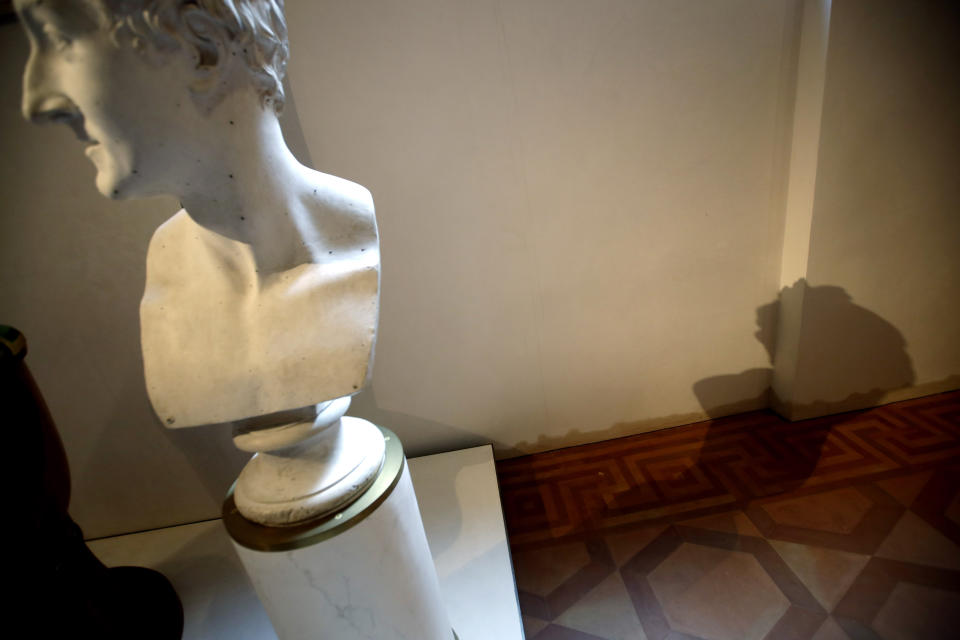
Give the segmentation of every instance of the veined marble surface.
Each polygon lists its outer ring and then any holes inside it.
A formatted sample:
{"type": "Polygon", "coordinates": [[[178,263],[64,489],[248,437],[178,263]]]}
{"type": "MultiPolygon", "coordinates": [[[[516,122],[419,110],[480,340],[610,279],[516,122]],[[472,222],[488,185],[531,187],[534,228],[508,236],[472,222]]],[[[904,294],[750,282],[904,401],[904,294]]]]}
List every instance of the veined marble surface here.
{"type": "MultiPolygon", "coordinates": [[[[486,446],[409,460],[410,471],[450,619],[461,640],[522,640],[523,636],[491,449],[486,446]]],[[[93,541],[88,544],[95,554],[109,566],[129,564],[159,569],[170,579],[183,601],[185,614],[184,640],[272,640],[277,637],[219,519],[93,541]]]]}
{"type": "Polygon", "coordinates": [[[286,551],[267,552],[250,549],[238,544],[233,545],[279,637],[285,640],[313,640],[319,637],[342,640],[451,640],[451,627],[423,527],[408,467],[404,467],[397,484],[379,506],[353,526],[322,542],[286,551]]]}

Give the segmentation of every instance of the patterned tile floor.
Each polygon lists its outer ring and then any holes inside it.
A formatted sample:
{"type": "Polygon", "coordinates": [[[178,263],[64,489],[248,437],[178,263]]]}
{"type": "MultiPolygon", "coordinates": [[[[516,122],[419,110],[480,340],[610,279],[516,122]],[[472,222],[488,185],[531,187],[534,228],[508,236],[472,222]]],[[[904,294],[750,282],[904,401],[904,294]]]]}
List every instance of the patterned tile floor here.
{"type": "Polygon", "coordinates": [[[637,436],[501,461],[498,470],[527,640],[927,640],[960,638],[960,391],[953,392],[857,412],[789,424],[770,412],[756,412],[637,436]]]}

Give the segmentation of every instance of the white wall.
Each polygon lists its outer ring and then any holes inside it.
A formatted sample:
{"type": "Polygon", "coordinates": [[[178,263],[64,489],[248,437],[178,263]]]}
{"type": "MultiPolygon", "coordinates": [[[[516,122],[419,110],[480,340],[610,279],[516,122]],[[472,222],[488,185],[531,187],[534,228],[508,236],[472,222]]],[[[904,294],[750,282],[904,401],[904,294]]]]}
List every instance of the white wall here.
{"type": "Polygon", "coordinates": [[[356,400],[353,412],[396,428],[413,451],[444,449],[492,439],[500,454],[557,447],[699,419],[706,414],[693,389],[700,380],[752,370],[759,375],[735,376],[710,403],[749,408],[764,405],[770,361],[754,334],[757,308],[776,299],[782,230],[783,167],[788,151],[799,13],[796,2],[763,0],[722,2],[417,0],[403,3],[375,0],[359,2],[288,2],[293,54],[290,73],[307,142],[319,169],[360,181],[375,194],[384,263],[381,326],[372,390],[356,400]]]}
{"type": "Polygon", "coordinates": [[[777,362],[778,395],[784,412],[794,418],[810,417],[960,387],[960,250],[960,185],[957,168],[960,157],[960,84],[956,67],[960,56],[960,12],[955,3],[905,3],[894,0],[837,0],[832,3],[815,161],[816,183],[791,175],[791,187],[801,183],[810,234],[789,236],[785,249],[785,265],[790,246],[802,246],[803,267],[784,271],[784,287],[803,277],[803,285],[791,288],[787,298],[806,297],[792,308],[792,322],[780,326],[780,341],[793,340],[797,358],[777,362]],[[842,288],[849,300],[827,289],[826,285],[842,288]]]}

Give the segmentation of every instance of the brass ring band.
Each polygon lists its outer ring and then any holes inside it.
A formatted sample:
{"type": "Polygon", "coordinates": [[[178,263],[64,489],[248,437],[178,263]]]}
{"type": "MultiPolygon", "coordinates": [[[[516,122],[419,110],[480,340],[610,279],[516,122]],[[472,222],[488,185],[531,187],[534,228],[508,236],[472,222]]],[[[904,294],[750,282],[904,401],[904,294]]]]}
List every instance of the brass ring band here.
{"type": "Polygon", "coordinates": [[[233,498],[234,486],[230,488],[222,508],[222,520],[231,538],[239,544],[252,550],[269,552],[293,550],[306,547],[334,537],[353,527],[375,511],[377,507],[385,501],[399,481],[405,465],[405,459],[401,442],[393,432],[383,427],[378,427],[384,435],[386,447],[384,463],[378,475],[370,487],[351,503],[332,513],[291,526],[273,527],[258,524],[244,518],[237,509],[233,498]]]}

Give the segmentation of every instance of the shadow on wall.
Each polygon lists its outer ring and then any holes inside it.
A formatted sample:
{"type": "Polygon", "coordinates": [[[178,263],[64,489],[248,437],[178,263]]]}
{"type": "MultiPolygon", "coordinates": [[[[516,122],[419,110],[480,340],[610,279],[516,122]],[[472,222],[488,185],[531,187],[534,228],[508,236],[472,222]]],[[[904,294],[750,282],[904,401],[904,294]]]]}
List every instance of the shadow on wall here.
{"type": "MultiPolygon", "coordinates": [[[[737,413],[741,403],[729,404],[729,399],[745,388],[755,388],[763,379],[767,379],[765,406],[787,407],[791,416],[827,416],[818,420],[774,424],[768,412],[756,413],[757,420],[771,423],[776,429],[764,446],[766,455],[748,455],[755,466],[757,460],[767,460],[769,468],[752,468],[746,471],[750,477],[762,479],[762,491],[772,493],[793,490],[811,476],[822,456],[831,431],[852,418],[849,410],[877,406],[888,392],[912,386],[915,376],[902,334],[891,324],[876,314],[854,303],[845,290],[837,286],[811,287],[801,280],[781,292],[779,299],[757,309],[757,338],[765,347],[773,364],[778,311],[781,300],[802,298],[803,306],[800,349],[794,386],[797,395],[815,400],[800,404],[777,398],[769,386],[773,368],[760,368],[703,379],[694,385],[694,391],[705,412],[713,418],[737,413]]],[[[713,478],[743,476],[742,472],[730,473],[738,464],[740,447],[748,446],[740,432],[751,418],[739,417],[735,420],[714,420],[706,425],[706,431],[692,468],[683,470],[675,483],[698,482],[704,476],[713,478]]]]}
{"type": "MultiPolygon", "coordinates": [[[[522,441],[511,447],[497,447],[497,458],[503,458],[635,435],[646,432],[775,407],[792,420],[835,414],[876,406],[887,402],[960,388],[960,375],[915,387],[915,374],[903,335],[890,323],[875,313],[855,303],[843,288],[836,286],[810,286],[802,279],[781,291],[777,299],[756,308],[756,338],[766,349],[771,365],[703,379],[694,384],[693,390],[703,410],[689,413],[668,415],[644,420],[617,423],[606,429],[589,431],[572,430],[562,435],[540,435],[535,442],[522,441]],[[784,301],[788,304],[803,304],[802,339],[796,364],[796,398],[812,399],[799,403],[776,398],[771,389],[780,306],[784,301]]],[[[804,435],[800,447],[810,452],[814,463],[826,436],[825,432],[817,436],[804,435]]],[[[709,431],[714,423],[704,423],[709,431]]],[[[802,431],[805,427],[799,424],[795,430],[802,431]]],[[[776,419],[766,413],[766,420],[776,419]]]]}
{"type": "Polygon", "coordinates": [[[770,361],[774,362],[779,307],[783,300],[801,300],[803,305],[801,332],[794,382],[794,398],[777,398],[768,385],[773,371],[771,367],[751,369],[738,373],[710,377],[695,383],[693,389],[705,413],[712,418],[737,413],[744,400],[730,405],[729,399],[743,397],[741,390],[766,386],[760,397],[747,401],[765,400],[764,405],[787,408],[791,417],[811,417],[875,406],[891,391],[911,386],[915,379],[912,363],[906,350],[906,342],[901,333],[890,323],[871,311],[853,303],[851,296],[839,286],[810,286],[802,279],[781,291],[778,300],[759,307],[756,312],[757,331],[755,335],[767,351],[770,361]],[[812,400],[797,403],[797,398],[812,400]]]}
{"type": "MultiPolygon", "coordinates": [[[[134,492],[140,489],[139,483],[159,481],[172,488],[159,494],[151,504],[143,506],[133,526],[149,528],[184,524],[219,516],[219,508],[229,488],[251,455],[234,447],[230,429],[202,427],[176,430],[165,427],[152,411],[145,391],[142,374],[139,370],[126,377],[122,390],[116,397],[110,414],[97,435],[91,458],[95,460],[108,460],[145,445],[144,431],[152,431],[150,444],[158,444],[156,438],[164,439],[171,445],[159,456],[168,464],[126,473],[124,480],[128,483],[123,492],[134,492]],[[178,454],[184,460],[175,473],[169,465],[178,454]],[[181,492],[191,492],[189,500],[185,499],[181,492]],[[202,488],[204,495],[198,495],[197,490],[202,488]],[[171,521],[171,513],[177,514],[171,521]]],[[[89,491],[109,496],[110,486],[117,482],[117,475],[103,472],[98,464],[80,466],[78,472],[89,491]]],[[[111,535],[121,532],[130,523],[122,522],[107,528],[111,535]]],[[[115,508],[112,498],[102,506],[106,511],[99,518],[106,518],[115,508]]]]}
{"type": "Polygon", "coordinates": [[[377,402],[374,383],[353,397],[348,415],[364,419],[395,432],[402,440],[406,456],[411,458],[481,445],[490,444],[489,437],[428,419],[381,408],[377,402]]]}

